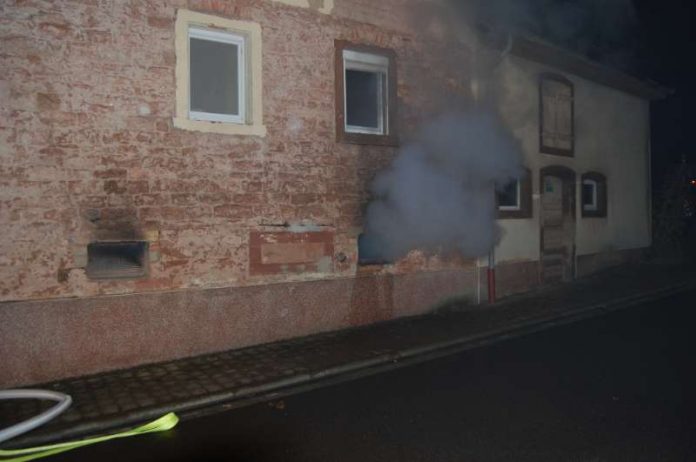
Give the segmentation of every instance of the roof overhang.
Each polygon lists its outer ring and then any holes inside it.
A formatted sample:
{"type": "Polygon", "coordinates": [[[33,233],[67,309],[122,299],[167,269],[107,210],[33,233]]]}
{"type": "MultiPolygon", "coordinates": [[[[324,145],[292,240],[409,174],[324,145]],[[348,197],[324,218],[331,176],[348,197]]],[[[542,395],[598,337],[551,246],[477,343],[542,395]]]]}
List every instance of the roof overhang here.
{"type": "Polygon", "coordinates": [[[518,57],[553,67],[557,69],[603,85],[617,89],[636,96],[650,100],[661,100],[674,93],[673,90],[651,81],[645,81],[615,69],[591,60],[581,55],[543,41],[539,39],[521,36],[513,36],[509,45],[509,53],[518,57]]]}

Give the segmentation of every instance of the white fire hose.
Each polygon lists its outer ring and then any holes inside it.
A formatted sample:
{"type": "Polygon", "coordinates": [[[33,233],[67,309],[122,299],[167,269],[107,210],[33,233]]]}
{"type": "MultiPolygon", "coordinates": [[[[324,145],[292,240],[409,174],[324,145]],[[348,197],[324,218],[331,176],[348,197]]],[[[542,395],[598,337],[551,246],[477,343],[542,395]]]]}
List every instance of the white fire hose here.
{"type": "Polygon", "coordinates": [[[37,389],[10,389],[8,390],[0,390],[0,400],[21,399],[35,399],[56,401],[57,403],[47,410],[29,419],[11,426],[4,429],[0,429],[0,443],[20,435],[36,428],[44,424],[53,419],[66,410],[72,404],[72,399],[69,395],[53,391],[37,389]]]}
{"type": "MultiPolygon", "coordinates": [[[[90,445],[115,439],[141,435],[151,433],[167,431],[176,426],[179,420],[178,416],[171,412],[157,419],[134,428],[106,435],[91,437],[75,441],[71,441],[21,449],[0,449],[0,462],[27,462],[90,445]]],[[[21,399],[35,399],[56,401],[55,405],[47,410],[27,420],[0,430],[0,443],[34,429],[50,421],[66,410],[72,402],[72,398],[66,394],[49,390],[35,389],[12,389],[10,390],[0,390],[0,400],[21,399]]]]}

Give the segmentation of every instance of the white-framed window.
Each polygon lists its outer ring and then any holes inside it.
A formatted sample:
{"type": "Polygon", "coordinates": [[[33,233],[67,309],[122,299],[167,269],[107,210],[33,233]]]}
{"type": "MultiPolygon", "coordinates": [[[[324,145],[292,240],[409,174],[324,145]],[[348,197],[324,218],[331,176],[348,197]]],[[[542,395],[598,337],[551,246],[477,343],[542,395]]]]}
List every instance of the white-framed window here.
{"type": "Polygon", "coordinates": [[[385,56],[345,49],[343,50],[344,108],[345,133],[380,135],[387,135],[389,124],[389,97],[389,58],[385,56]]]}
{"type": "Polygon", "coordinates": [[[506,185],[506,186],[497,192],[498,209],[502,211],[517,211],[521,210],[521,184],[520,180],[514,180],[506,185]]]}
{"type": "Polygon", "coordinates": [[[245,82],[246,72],[245,54],[246,39],[243,35],[194,27],[188,28],[189,47],[189,119],[194,120],[210,121],[242,124],[246,123],[245,110],[247,91],[245,82]]]}
{"type": "Polygon", "coordinates": [[[266,136],[262,113],[262,38],[260,24],[253,22],[236,20],[179,9],[177,13],[175,37],[176,61],[176,115],[173,121],[175,128],[215,133],[266,136]]]}
{"type": "Polygon", "coordinates": [[[584,211],[598,211],[598,184],[596,180],[590,179],[584,179],[582,183],[582,207],[584,211]]]}

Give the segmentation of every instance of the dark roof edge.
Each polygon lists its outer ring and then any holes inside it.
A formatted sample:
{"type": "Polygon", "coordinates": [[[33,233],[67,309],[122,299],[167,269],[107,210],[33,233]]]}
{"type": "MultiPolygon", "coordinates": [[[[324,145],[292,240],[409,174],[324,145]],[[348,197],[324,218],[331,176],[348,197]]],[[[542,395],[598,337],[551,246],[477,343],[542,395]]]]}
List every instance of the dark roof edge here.
{"type": "Polygon", "coordinates": [[[510,54],[528,60],[551,66],[558,69],[612,88],[650,100],[661,100],[673,94],[674,90],[660,85],[654,82],[642,80],[618,70],[599,63],[573,52],[534,38],[519,36],[515,36],[512,40],[510,54]]]}

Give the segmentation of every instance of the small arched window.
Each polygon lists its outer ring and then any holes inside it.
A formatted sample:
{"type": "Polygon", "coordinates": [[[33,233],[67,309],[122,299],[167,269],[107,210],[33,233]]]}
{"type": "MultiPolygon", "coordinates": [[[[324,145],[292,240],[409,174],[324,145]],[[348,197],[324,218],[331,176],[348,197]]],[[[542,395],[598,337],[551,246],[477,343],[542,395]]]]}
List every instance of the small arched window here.
{"type": "Polygon", "coordinates": [[[607,217],[607,184],[606,177],[600,173],[596,172],[589,172],[582,175],[581,191],[582,217],[607,217]]]}

